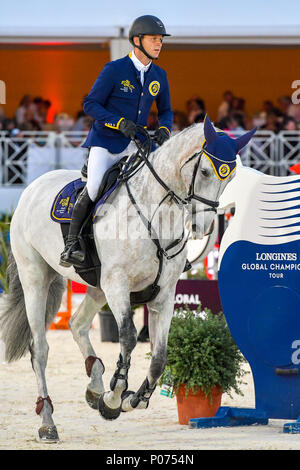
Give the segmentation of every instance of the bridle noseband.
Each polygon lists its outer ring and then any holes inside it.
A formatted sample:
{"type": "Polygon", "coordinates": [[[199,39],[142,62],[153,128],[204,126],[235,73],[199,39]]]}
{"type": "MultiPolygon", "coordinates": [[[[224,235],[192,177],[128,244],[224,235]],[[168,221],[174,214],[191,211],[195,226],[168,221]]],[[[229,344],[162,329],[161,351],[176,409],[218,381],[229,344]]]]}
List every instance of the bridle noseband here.
{"type": "Polygon", "coordinates": [[[183,166],[188,163],[193,159],[197,157],[199,157],[194,167],[192,178],[189,189],[188,194],[185,200],[189,204],[193,199],[202,203],[210,207],[203,209],[204,212],[211,211],[217,212],[217,207],[219,206],[219,202],[217,201],[210,200],[196,194],[195,193],[195,181],[197,173],[203,153],[203,148],[199,153],[195,153],[183,166]]]}

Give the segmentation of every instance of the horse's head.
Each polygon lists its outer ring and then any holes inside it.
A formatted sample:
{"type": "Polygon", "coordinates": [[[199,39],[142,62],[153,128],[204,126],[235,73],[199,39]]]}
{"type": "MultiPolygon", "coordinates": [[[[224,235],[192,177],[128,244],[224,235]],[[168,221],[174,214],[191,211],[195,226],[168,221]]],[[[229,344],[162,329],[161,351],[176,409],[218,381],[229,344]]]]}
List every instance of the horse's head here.
{"type": "Polygon", "coordinates": [[[186,159],[181,168],[181,173],[185,186],[188,191],[188,198],[191,203],[191,211],[193,230],[197,235],[201,237],[206,234],[213,220],[218,203],[219,198],[229,181],[234,177],[237,163],[237,153],[248,143],[255,132],[256,128],[235,139],[230,137],[224,132],[216,130],[213,126],[207,114],[204,123],[204,139],[198,152],[186,159]]]}

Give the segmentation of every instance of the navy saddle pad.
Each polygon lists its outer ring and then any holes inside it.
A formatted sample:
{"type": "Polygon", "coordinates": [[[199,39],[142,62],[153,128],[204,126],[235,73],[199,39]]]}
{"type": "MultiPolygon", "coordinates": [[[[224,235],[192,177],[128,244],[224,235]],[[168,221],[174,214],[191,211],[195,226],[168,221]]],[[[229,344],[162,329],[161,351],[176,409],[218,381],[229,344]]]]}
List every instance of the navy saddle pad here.
{"type": "Polygon", "coordinates": [[[56,222],[61,223],[70,223],[72,216],[73,208],[76,201],[77,195],[84,187],[86,183],[79,178],[79,179],[72,181],[65,186],[63,188],[58,194],[55,199],[52,206],[51,211],[51,219],[56,222]]]}
{"type": "MultiPolygon", "coordinates": [[[[54,201],[51,210],[51,219],[56,222],[63,224],[70,223],[72,216],[73,208],[78,194],[84,187],[87,184],[79,178],[79,179],[70,182],[59,192],[54,201]]],[[[104,193],[96,203],[93,210],[93,217],[97,212],[97,211],[119,184],[118,179],[111,187],[104,192],[104,193]]]]}

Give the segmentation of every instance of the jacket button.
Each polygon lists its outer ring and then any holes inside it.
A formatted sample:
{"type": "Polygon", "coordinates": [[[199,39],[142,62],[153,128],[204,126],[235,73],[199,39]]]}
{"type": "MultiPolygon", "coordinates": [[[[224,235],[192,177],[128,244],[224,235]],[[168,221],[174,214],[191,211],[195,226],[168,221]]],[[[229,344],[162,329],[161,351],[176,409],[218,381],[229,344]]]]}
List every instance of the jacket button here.
{"type": "Polygon", "coordinates": [[[144,96],[144,93],[142,91],[141,96],[144,96]]]}
{"type": "Polygon", "coordinates": [[[141,110],[140,111],[139,109],[138,114],[141,114],[141,110]]]}

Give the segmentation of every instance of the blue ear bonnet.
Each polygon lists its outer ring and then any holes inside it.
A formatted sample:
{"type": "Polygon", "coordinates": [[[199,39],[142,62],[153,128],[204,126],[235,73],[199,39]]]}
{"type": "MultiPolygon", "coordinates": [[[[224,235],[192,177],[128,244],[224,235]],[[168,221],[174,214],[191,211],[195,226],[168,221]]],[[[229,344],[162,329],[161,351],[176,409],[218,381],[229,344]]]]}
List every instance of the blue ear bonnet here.
{"type": "Polygon", "coordinates": [[[237,153],[236,148],[235,141],[228,136],[224,133],[218,132],[218,138],[214,142],[209,144],[206,142],[204,142],[203,149],[203,154],[207,157],[211,164],[214,170],[217,177],[222,181],[223,181],[229,177],[231,173],[235,170],[236,166],[236,155],[237,153]]]}
{"type": "Polygon", "coordinates": [[[207,152],[217,158],[222,160],[226,162],[231,162],[236,160],[237,148],[236,150],[235,140],[234,140],[224,133],[217,132],[218,138],[214,142],[205,144],[204,147],[207,152]]]}
{"type": "Polygon", "coordinates": [[[236,167],[236,155],[249,141],[257,129],[255,128],[235,139],[229,137],[226,133],[215,130],[207,114],[204,121],[204,130],[205,140],[202,149],[204,154],[210,161],[217,176],[220,180],[224,180],[229,177],[236,167]]]}

